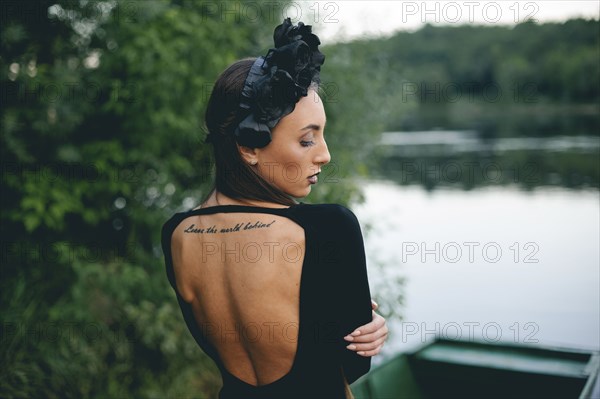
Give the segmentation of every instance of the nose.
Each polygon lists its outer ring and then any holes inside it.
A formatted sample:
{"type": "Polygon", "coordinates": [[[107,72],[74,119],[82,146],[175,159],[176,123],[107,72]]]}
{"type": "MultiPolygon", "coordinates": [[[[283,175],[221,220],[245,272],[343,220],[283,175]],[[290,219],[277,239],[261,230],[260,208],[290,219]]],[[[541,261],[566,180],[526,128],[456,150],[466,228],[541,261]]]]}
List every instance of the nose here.
{"type": "Polygon", "coordinates": [[[327,145],[324,139],[323,139],[321,143],[321,145],[317,154],[314,161],[321,166],[326,164],[330,162],[331,158],[327,145]]]}

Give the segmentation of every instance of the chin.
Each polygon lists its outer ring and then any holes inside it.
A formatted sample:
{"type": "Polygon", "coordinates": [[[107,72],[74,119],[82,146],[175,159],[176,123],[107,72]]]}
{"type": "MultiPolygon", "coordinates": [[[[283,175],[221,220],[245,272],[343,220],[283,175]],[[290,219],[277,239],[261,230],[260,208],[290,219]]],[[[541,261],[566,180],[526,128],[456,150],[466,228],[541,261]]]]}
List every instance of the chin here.
{"type": "Polygon", "coordinates": [[[287,194],[295,198],[301,198],[305,197],[309,195],[312,189],[313,188],[309,185],[308,187],[301,189],[295,190],[292,192],[287,192],[287,194]]]}

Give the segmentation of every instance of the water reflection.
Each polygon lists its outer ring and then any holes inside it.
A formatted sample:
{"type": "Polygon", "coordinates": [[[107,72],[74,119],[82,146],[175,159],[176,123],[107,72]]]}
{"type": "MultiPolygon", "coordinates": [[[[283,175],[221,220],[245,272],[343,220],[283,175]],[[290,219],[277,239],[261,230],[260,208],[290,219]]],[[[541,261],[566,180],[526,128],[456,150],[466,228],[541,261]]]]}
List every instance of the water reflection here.
{"type": "Polygon", "coordinates": [[[354,208],[361,223],[369,228],[366,237],[366,250],[369,262],[369,275],[375,294],[381,296],[381,303],[394,297],[395,291],[402,292],[405,301],[400,304],[403,321],[391,320],[392,333],[385,354],[391,354],[420,344],[438,334],[450,339],[457,338],[483,340],[490,343],[499,341],[600,349],[600,276],[598,243],[600,239],[598,190],[571,190],[558,187],[539,188],[530,193],[505,187],[487,187],[468,192],[461,190],[441,188],[429,193],[419,186],[401,187],[389,181],[370,181],[364,183],[366,202],[354,208]],[[385,283],[398,276],[403,277],[405,284],[392,287],[385,283]],[[375,267],[379,263],[385,263],[383,268],[375,267]]]}
{"type": "MultiPolygon", "coordinates": [[[[375,178],[364,184],[366,202],[356,208],[360,221],[369,227],[366,248],[370,260],[373,282],[378,283],[377,274],[387,281],[400,275],[406,283],[394,287],[404,295],[405,301],[401,304],[403,321],[392,320],[393,335],[387,350],[392,353],[423,342],[435,334],[456,334],[468,338],[591,348],[599,348],[600,315],[599,254],[600,136],[591,128],[598,127],[598,117],[583,120],[567,119],[561,125],[551,114],[547,119],[553,128],[515,118],[505,123],[515,129],[513,137],[494,119],[493,128],[484,129],[485,125],[465,124],[465,130],[449,122],[446,130],[422,125],[411,126],[411,131],[385,132],[378,146],[378,165],[371,170],[375,178]],[[382,271],[373,266],[378,263],[386,263],[382,271]],[[579,122],[581,129],[567,131],[579,122]],[[515,128],[515,120],[523,124],[515,128]]],[[[386,292],[396,292],[388,287],[386,292]]]]}
{"type": "Polygon", "coordinates": [[[546,138],[532,137],[524,137],[502,138],[491,140],[482,140],[476,131],[470,130],[460,131],[438,130],[430,131],[408,132],[383,132],[380,144],[385,145],[400,146],[394,149],[394,154],[404,156],[417,153],[425,153],[431,155],[443,155],[449,152],[487,152],[492,153],[521,150],[570,151],[589,153],[597,153],[600,147],[600,137],[586,136],[562,136],[546,138]]]}
{"type": "Polygon", "coordinates": [[[524,190],[531,190],[541,186],[560,186],[572,189],[600,188],[600,137],[594,136],[513,137],[487,138],[476,130],[437,130],[401,132],[383,132],[379,146],[381,155],[380,168],[374,172],[376,176],[392,180],[401,185],[422,185],[428,192],[440,187],[453,187],[468,190],[481,186],[514,185],[524,190]]]}

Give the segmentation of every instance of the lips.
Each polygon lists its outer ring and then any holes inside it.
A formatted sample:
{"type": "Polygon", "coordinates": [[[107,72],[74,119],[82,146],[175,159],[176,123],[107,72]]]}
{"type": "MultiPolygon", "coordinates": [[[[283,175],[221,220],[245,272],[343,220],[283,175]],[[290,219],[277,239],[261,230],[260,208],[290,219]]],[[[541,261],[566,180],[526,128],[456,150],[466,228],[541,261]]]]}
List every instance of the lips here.
{"type": "Polygon", "coordinates": [[[308,177],[309,182],[312,184],[316,184],[318,180],[318,179],[317,175],[321,172],[320,171],[308,177]]]}

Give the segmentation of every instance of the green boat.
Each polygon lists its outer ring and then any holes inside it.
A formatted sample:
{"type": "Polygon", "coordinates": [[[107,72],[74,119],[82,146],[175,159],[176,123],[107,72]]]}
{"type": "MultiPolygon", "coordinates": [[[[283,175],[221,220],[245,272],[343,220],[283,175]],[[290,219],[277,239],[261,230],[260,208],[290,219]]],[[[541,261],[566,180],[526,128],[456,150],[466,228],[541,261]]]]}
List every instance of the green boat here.
{"type": "Polygon", "coordinates": [[[437,338],[412,351],[399,354],[373,369],[350,386],[356,399],[389,399],[468,398],[600,398],[599,366],[600,354],[596,351],[506,343],[492,343],[473,341],[451,340],[437,338]]]}

